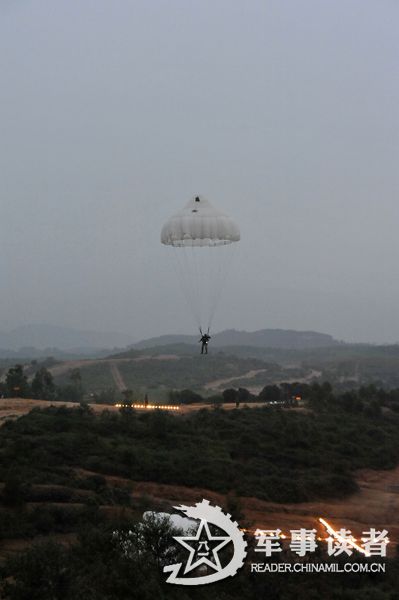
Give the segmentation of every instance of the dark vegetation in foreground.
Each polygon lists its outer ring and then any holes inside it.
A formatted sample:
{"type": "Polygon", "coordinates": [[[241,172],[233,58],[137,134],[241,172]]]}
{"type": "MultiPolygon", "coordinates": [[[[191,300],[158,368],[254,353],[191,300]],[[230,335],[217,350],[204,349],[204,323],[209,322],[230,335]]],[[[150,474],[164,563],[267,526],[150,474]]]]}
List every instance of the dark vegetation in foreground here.
{"type": "MultiPolygon", "coordinates": [[[[152,600],[156,598],[160,600],[201,600],[205,597],[209,600],[216,600],[269,598],[276,600],[296,600],[304,598],[310,599],[337,600],[345,599],[392,600],[397,597],[397,580],[399,576],[399,562],[397,558],[386,561],[386,574],[345,573],[341,574],[300,574],[250,573],[250,561],[259,562],[259,556],[249,554],[245,565],[236,576],[205,587],[186,588],[165,583],[164,564],[176,564],[187,559],[178,548],[173,547],[172,536],[178,534],[164,521],[153,521],[146,524],[133,526],[122,522],[88,528],[81,532],[76,542],[70,545],[62,544],[52,541],[36,544],[18,555],[8,558],[1,567],[0,574],[2,578],[2,597],[6,600],[77,600],[83,598],[93,600],[152,600]]],[[[348,559],[333,558],[334,563],[353,562],[363,562],[359,556],[348,559]]],[[[289,558],[289,553],[285,552],[272,562],[286,562],[289,558]]],[[[312,557],[312,562],[325,562],[326,558],[320,555],[312,557]]],[[[375,557],[367,562],[378,562],[375,557]]]]}
{"type": "MultiPolygon", "coordinates": [[[[264,500],[280,502],[298,502],[346,495],[356,490],[353,471],[360,468],[391,469],[399,462],[399,389],[387,392],[370,387],[334,397],[328,384],[309,386],[300,386],[309,410],[301,411],[277,407],[245,408],[227,411],[217,408],[199,410],[187,415],[176,416],[162,411],[137,413],[132,409],[123,409],[118,413],[105,411],[96,416],[85,404],[73,409],[54,406],[44,409],[35,409],[18,420],[6,422],[0,430],[0,481],[6,482],[2,497],[18,497],[18,482],[22,482],[20,496],[37,502],[37,485],[54,484],[76,490],[94,490],[100,496],[108,493],[102,486],[101,476],[114,475],[133,480],[201,487],[224,493],[233,491],[239,496],[254,496],[264,500]],[[76,475],[79,468],[94,472],[101,478],[97,481],[76,475]],[[36,492],[30,491],[30,486],[36,486],[36,492]]],[[[79,496],[83,491],[68,494],[79,496]]]]}
{"type": "MultiPolygon", "coordinates": [[[[294,502],[348,494],[356,490],[354,470],[360,468],[389,469],[399,462],[399,390],[385,391],[370,387],[337,396],[328,384],[306,386],[302,384],[299,390],[309,410],[301,411],[270,406],[226,411],[218,407],[177,416],[161,411],[138,413],[131,409],[94,415],[86,405],[70,409],[62,406],[37,409],[15,421],[8,421],[0,430],[0,550],[2,540],[21,538],[31,547],[2,560],[0,571],[0,597],[10,600],[124,600],[153,598],[178,600],[204,598],[204,588],[188,590],[166,584],[161,569],[170,540],[171,532],[154,530],[136,539],[133,553],[126,556],[111,533],[114,529],[136,531],[134,523],[148,506],[148,500],[132,498],[136,479],[207,488],[230,495],[230,504],[240,511],[238,496],[252,495],[266,500],[294,502]],[[35,537],[55,535],[62,536],[63,544],[55,540],[35,544],[35,537]],[[108,475],[118,475],[129,480],[110,481],[108,475]],[[66,534],[73,534],[68,544],[66,534]]],[[[311,598],[339,599],[365,598],[380,600],[397,598],[398,559],[389,560],[386,575],[348,574],[304,575],[252,574],[244,569],[235,577],[206,588],[206,597],[213,600],[266,598],[283,599],[311,598]]]]}

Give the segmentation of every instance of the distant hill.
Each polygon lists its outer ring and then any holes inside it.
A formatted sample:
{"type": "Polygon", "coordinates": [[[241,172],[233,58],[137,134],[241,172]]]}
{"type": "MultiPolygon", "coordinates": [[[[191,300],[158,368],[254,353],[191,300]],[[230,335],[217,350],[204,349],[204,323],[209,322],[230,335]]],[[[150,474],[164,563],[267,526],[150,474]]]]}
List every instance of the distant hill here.
{"type": "MultiPolygon", "coordinates": [[[[261,348],[291,349],[296,350],[331,347],[343,344],[335,339],[330,335],[311,331],[301,331],[277,329],[265,329],[252,332],[233,330],[227,330],[216,334],[212,336],[212,347],[218,347],[241,346],[261,348]]],[[[196,344],[200,336],[178,335],[165,335],[163,336],[143,340],[131,346],[133,349],[142,349],[179,344],[196,344]]]]}
{"type": "Polygon", "coordinates": [[[200,335],[196,336],[184,335],[164,335],[157,337],[150,338],[146,339],[134,344],[130,345],[130,348],[139,350],[142,349],[152,348],[160,346],[170,346],[184,344],[191,345],[196,344],[199,339],[200,335]]]}
{"type": "Polygon", "coordinates": [[[67,351],[77,353],[88,354],[94,350],[105,349],[103,348],[125,347],[132,344],[134,337],[123,333],[111,332],[101,332],[81,330],[65,327],[46,324],[32,324],[18,327],[7,332],[0,332],[0,348],[18,352],[22,348],[27,348],[40,350],[57,348],[62,351],[67,351]]]}
{"type": "MultiPolygon", "coordinates": [[[[97,357],[111,355],[117,352],[124,353],[130,350],[139,351],[164,347],[169,353],[180,346],[179,353],[196,352],[200,335],[165,335],[143,340],[136,344],[129,334],[114,332],[99,332],[45,324],[33,324],[21,326],[6,332],[0,332],[0,358],[39,358],[45,356],[53,356],[62,360],[80,357],[97,357]]],[[[298,351],[322,348],[333,348],[345,346],[329,335],[316,332],[275,329],[266,329],[252,332],[228,330],[212,335],[212,347],[229,352],[230,348],[235,351],[241,348],[254,349],[249,354],[265,349],[298,351]]]]}

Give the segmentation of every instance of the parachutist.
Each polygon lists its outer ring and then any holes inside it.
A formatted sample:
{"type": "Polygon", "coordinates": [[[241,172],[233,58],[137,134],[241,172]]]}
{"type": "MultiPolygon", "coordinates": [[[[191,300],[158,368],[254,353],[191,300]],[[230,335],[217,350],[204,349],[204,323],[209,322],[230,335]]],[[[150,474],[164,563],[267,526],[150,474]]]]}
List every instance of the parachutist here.
{"type": "Polygon", "coordinates": [[[200,343],[202,344],[201,349],[201,354],[208,354],[208,344],[211,337],[208,333],[204,333],[206,334],[202,334],[200,339],[199,342],[200,343]]]}

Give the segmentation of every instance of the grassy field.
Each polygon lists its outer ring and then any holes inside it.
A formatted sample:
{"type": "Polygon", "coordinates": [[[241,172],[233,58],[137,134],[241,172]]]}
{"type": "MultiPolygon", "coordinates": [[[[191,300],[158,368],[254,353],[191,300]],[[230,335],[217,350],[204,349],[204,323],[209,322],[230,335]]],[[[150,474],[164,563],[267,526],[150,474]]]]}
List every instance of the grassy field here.
{"type": "Polygon", "coordinates": [[[112,364],[117,368],[125,388],[133,389],[138,399],[142,398],[149,392],[153,398],[165,401],[169,390],[190,388],[206,395],[230,387],[247,387],[256,394],[266,385],[287,381],[330,381],[335,389],[342,391],[373,383],[386,388],[393,388],[399,385],[399,350],[397,346],[346,345],[302,351],[238,347],[221,350],[213,348],[207,357],[198,354],[198,348],[182,344],[146,349],[145,354],[135,351],[124,352],[107,359],[101,359],[60,362],[50,368],[58,385],[68,384],[69,371],[74,368],[80,368],[83,386],[88,395],[119,387],[112,372],[112,364]]]}

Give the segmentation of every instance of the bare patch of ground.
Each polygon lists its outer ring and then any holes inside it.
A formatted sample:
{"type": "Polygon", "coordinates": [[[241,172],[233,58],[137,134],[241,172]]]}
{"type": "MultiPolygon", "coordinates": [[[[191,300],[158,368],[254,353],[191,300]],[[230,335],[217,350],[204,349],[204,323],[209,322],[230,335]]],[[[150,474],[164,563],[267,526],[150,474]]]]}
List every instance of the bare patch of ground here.
{"type": "MultiPolygon", "coordinates": [[[[74,402],[67,402],[69,403],[32,399],[8,398],[6,399],[0,399],[0,424],[4,423],[6,420],[18,418],[28,413],[35,408],[46,408],[50,406],[66,406],[67,408],[71,408],[79,406],[79,404],[74,402]]],[[[109,410],[114,411],[119,410],[115,407],[109,405],[92,404],[88,405],[93,409],[94,412],[99,413],[105,410],[109,410]]]]}
{"type": "MultiPolygon", "coordinates": [[[[316,529],[320,538],[325,539],[328,535],[318,519],[321,517],[330,523],[336,531],[342,528],[350,529],[356,539],[360,540],[362,532],[374,527],[378,530],[387,529],[389,537],[388,555],[393,556],[399,543],[399,466],[392,470],[386,471],[360,470],[355,478],[359,487],[358,492],[346,498],[300,503],[287,503],[281,504],[265,501],[252,497],[240,497],[244,517],[243,522],[248,524],[249,531],[253,533],[257,529],[280,529],[289,537],[290,531],[301,528],[316,529]]],[[[156,483],[152,482],[134,482],[120,477],[105,476],[110,485],[125,486],[133,485],[132,497],[137,500],[145,496],[155,504],[169,505],[170,509],[181,504],[191,504],[206,499],[215,505],[226,506],[226,496],[206,489],[156,483]]],[[[80,474],[93,474],[88,471],[81,471],[80,474]]]]}
{"type": "MultiPolygon", "coordinates": [[[[18,418],[28,413],[33,409],[38,407],[42,408],[46,408],[50,406],[64,406],[71,408],[79,406],[79,404],[74,402],[60,402],[32,399],[9,398],[5,399],[0,399],[0,425],[7,420],[18,418]]],[[[203,403],[205,404],[181,405],[179,411],[173,411],[173,414],[188,414],[205,408],[212,409],[212,405],[203,403]]],[[[112,411],[118,411],[119,407],[111,405],[93,403],[88,406],[96,413],[100,413],[105,410],[112,411]]],[[[239,408],[252,407],[260,407],[266,405],[261,402],[256,402],[246,405],[241,404],[239,408]]],[[[231,410],[236,408],[235,403],[226,403],[221,406],[226,410],[231,410]]],[[[149,409],[135,409],[140,411],[149,409]]],[[[302,410],[292,408],[289,410],[302,410]]]]}
{"type": "MultiPolygon", "coordinates": [[[[253,531],[258,528],[263,529],[281,529],[288,537],[291,530],[302,528],[316,529],[320,538],[329,537],[317,518],[322,517],[337,530],[341,528],[350,529],[356,538],[360,539],[362,532],[374,527],[378,530],[387,529],[391,543],[388,547],[388,555],[394,555],[399,541],[399,467],[391,471],[377,471],[365,470],[358,473],[357,480],[359,492],[345,499],[295,504],[280,504],[267,502],[251,497],[240,498],[245,520],[250,524],[249,529],[253,531]]],[[[205,498],[218,505],[224,504],[225,496],[206,490],[145,482],[135,483],[134,494],[145,494],[160,500],[168,501],[174,506],[183,503],[197,502],[205,498]]]]}
{"type": "MultiPolygon", "coordinates": [[[[256,370],[252,370],[239,376],[216,380],[209,382],[202,387],[209,391],[211,390],[216,391],[228,384],[234,384],[234,381],[237,381],[245,379],[253,379],[260,373],[266,373],[269,369],[260,369],[256,370]]],[[[310,383],[312,380],[320,378],[322,371],[312,370],[304,377],[289,378],[273,381],[273,384],[278,385],[282,383],[310,383]]],[[[253,386],[249,386],[245,386],[251,393],[258,394],[265,387],[261,385],[253,386]]]]}
{"type": "Polygon", "coordinates": [[[215,380],[208,383],[204,385],[204,389],[209,390],[217,390],[221,387],[231,383],[237,380],[254,378],[257,374],[269,371],[266,369],[258,369],[256,370],[252,370],[239,376],[235,376],[223,379],[215,380]]]}
{"type": "Polygon", "coordinates": [[[134,358],[123,358],[101,359],[85,359],[66,361],[48,368],[48,369],[54,377],[66,374],[73,369],[82,368],[89,366],[101,364],[105,365],[112,364],[116,365],[121,363],[138,362],[146,360],[154,360],[158,361],[167,360],[179,360],[181,357],[171,354],[167,354],[163,355],[158,355],[154,356],[148,355],[144,355],[134,358]]]}

